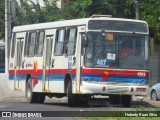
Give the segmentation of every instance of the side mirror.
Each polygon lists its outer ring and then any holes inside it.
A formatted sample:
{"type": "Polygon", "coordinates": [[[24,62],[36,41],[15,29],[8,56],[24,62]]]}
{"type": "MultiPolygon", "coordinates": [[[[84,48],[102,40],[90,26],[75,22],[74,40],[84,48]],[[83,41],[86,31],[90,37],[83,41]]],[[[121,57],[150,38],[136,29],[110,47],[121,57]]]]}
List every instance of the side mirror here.
{"type": "Polygon", "coordinates": [[[84,47],[86,47],[88,43],[88,41],[87,36],[84,32],[81,37],[82,45],[84,47]]]}

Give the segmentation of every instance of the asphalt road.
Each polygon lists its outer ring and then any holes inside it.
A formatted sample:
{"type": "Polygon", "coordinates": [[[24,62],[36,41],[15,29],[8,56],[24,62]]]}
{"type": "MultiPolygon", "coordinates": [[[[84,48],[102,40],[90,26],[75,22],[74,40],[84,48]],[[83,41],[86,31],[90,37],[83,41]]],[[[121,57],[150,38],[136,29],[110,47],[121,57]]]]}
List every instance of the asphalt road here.
{"type": "MultiPolygon", "coordinates": [[[[53,99],[46,98],[44,104],[31,104],[27,103],[24,97],[11,97],[7,98],[3,99],[5,100],[0,101],[0,111],[107,111],[113,111],[113,110],[117,111],[118,110],[116,109],[121,107],[121,105],[112,105],[106,100],[108,99],[94,100],[90,102],[89,102],[87,106],[86,106],[68,107],[67,102],[67,98],[51,98],[53,99]]],[[[133,108],[126,108],[126,110],[133,110],[133,108]]],[[[123,109],[125,109],[124,107],[123,109]]]]}
{"type": "MultiPolygon", "coordinates": [[[[132,106],[129,108],[123,108],[120,104],[116,105],[113,105],[109,103],[107,99],[103,99],[99,100],[94,99],[93,101],[89,102],[90,103],[86,106],[70,107],[67,106],[67,99],[65,98],[57,99],[59,98],[51,98],[53,99],[46,98],[45,103],[43,104],[31,104],[27,103],[25,98],[23,97],[9,97],[0,101],[0,108],[1,114],[0,116],[2,116],[2,111],[3,112],[11,112],[12,116],[11,120],[16,120],[20,119],[19,117],[17,118],[18,115],[25,117],[25,115],[31,117],[31,118],[22,118],[27,120],[34,119],[32,120],[38,119],[43,120],[41,119],[49,120],[53,119],[57,120],[69,120],[76,117],[83,116],[91,116],[96,114],[103,113],[105,114],[110,112],[114,112],[127,111],[125,112],[131,111],[135,111],[139,109],[144,109],[150,111],[151,109],[154,110],[158,110],[160,107],[160,106],[159,102],[152,102],[147,99],[142,100],[136,99],[138,98],[133,98],[132,106]],[[32,113],[36,116],[37,114],[38,118],[32,118],[32,113]],[[48,118],[43,118],[46,117],[48,118]],[[42,119],[41,117],[42,115],[42,119]]],[[[3,113],[5,116],[6,114],[7,113],[3,113]]],[[[8,120],[8,118],[4,118],[2,119],[7,119],[8,120]]],[[[0,120],[3,118],[1,117],[0,117],[0,120]]]]}

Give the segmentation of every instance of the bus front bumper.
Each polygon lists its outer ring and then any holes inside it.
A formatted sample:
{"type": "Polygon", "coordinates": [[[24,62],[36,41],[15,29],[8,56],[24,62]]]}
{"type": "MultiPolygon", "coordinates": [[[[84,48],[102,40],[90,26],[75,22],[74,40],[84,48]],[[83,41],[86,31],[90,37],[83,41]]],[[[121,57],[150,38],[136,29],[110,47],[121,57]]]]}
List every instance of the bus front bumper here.
{"type": "Polygon", "coordinates": [[[108,95],[113,94],[130,95],[144,96],[148,95],[148,86],[146,85],[131,84],[127,83],[93,83],[83,82],[81,88],[80,86],[80,90],[81,92],[79,93],[86,94],[104,94],[108,95]]]}

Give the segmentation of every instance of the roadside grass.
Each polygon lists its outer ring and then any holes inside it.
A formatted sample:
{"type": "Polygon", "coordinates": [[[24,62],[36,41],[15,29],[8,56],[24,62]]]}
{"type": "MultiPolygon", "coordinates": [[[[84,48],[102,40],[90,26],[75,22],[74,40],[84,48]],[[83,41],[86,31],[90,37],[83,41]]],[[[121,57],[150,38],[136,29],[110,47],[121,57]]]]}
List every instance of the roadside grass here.
{"type": "MultiPolygon", "coordinates": [[[[112,116],[114,117],[103,117],[102,115],[99,117],[93,116],[95,117],[77,117],[72,119],[75,120],[160,120],[160,117],[151,117],[150,116],[142,117],[144,116],[140,117],[142,116],[134,117],[126,117],[128,116],[125,117],[121,116],[123,117],[119,117],[123,114],[117,113],[112,116]]],[[[135,111],[125,111],[129,113],[131,112],[140,113],[141,113],[141,112],[145,114],[145,113],[150,114],[146,111],[149,111],[145,108],[144,106],[140,105],[138,107],[137,106],[135,111]]],[[[151,110],[148,112],[152,112],[153,111],[153,113],[159,112],[158,113],[160,112],[160,108],[156,109],[156,110],[157,111],[151,110]]]]}
{"type": "MultiPolygon", "coordinates": [[[[160,117],[147,116],[145,117],[141,116],[135,117],[124,117],[123,111],[123,110],[121,111],[118,113],[116,111],[115,114],[113,114],[113,117],[111,117],[112,115],[111,115],[108,117],[105,116],[105,117],[102,115],[97,116],[95,115],[87,117],[77,117],[72,119],[75,120],[160,120],[160,117]],[[122,112],[122,114],[120,113],[121,112],[122,112]]],[[[128,113],[126,112],[130,113],[131,112],[135,113],[133,112],[138,113],[142,113],[146,114],[145,113],[149,114],[151,112],[152,114],[152,112],[156,114],[157,112],[157,115],[160,115],[160,104],[159,100],[157,103],[157,101],[153,102],[155,101],[152,101],[148,100],[150,101],[144,100],[146,101],[139,101],[134,105],[136,105],[135,107],[135,111],[124,111],[124,112],[128,113]]],[[[111,104],[109,107],[112,108],[111,104]]]]}
{"type": "Polygon", "coordinates": [[[159,120],[160,118],[160,117],[81,117],[77,118],[72,119],[74,120],[159,120]]]}

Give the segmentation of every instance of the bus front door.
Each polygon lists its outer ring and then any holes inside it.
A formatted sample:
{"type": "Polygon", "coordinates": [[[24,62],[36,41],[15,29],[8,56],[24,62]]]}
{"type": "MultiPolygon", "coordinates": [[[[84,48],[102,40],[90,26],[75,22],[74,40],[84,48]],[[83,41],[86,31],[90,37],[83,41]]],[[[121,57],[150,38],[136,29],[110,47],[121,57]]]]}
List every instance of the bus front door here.
{"type": "Polygon", "coordinates": [[[51,80],[51,76],[50,71],[51,67],[51,63],[52,49],[53,35],[48,35],[46,36],[46,40],[45,47],[46,45],[45,50],[45,59],[44,60],[45,64],[43,73],[44,77],[44,91],[50,91],[50,84],[49,84],[51,80]]]}
{"type": "Polygon", "coordinates": [[[22,66],[23,62],[22,64],[22,53],[23,47],[24,37],[20,37],[22,38],[17,38],[16,51],[15,62],[15,66],[14,70],[15,68],[14,72],[15,70],[14,75],[14,90],[21,90],[22,88],[22,74],[21,73],[23,72],[21,72],[23,64],[22,66]]]}

